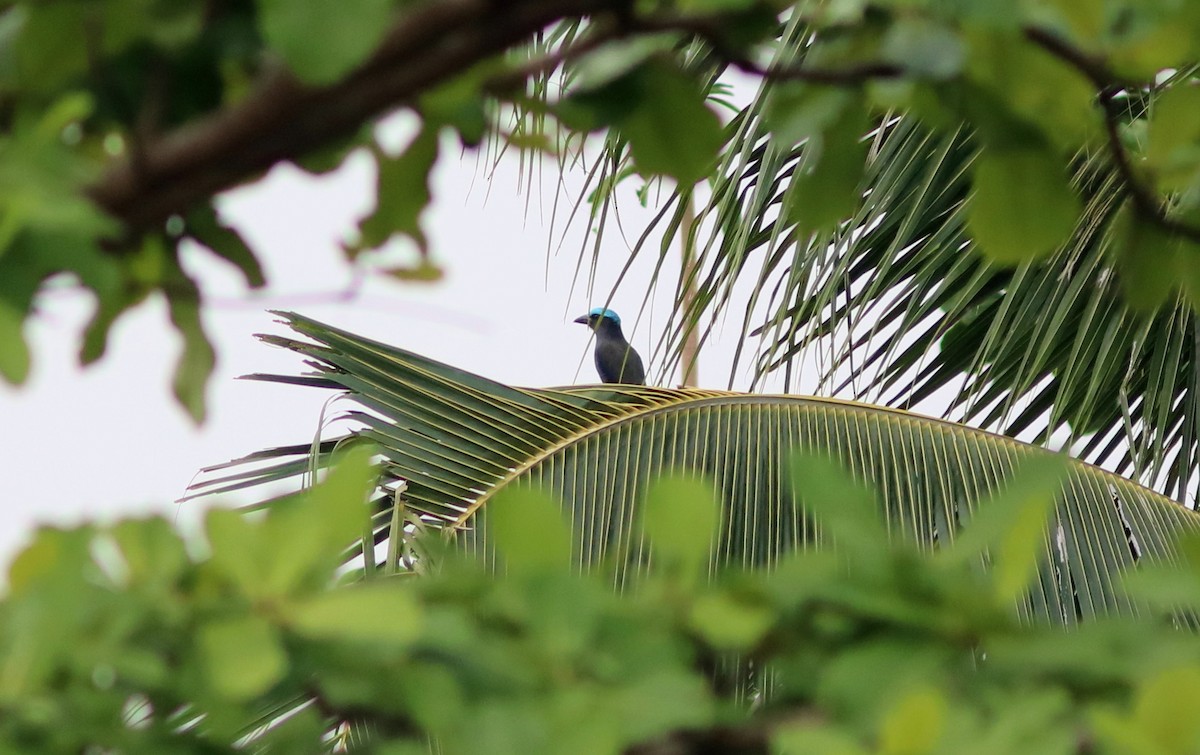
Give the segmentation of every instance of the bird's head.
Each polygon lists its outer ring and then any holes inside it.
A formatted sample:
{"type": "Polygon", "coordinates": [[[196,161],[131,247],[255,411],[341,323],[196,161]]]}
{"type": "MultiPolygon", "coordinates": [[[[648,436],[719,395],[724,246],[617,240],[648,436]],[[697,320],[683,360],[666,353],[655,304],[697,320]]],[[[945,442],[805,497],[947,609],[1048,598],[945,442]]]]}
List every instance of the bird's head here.
{"type": "Polygon", "coordinates": [[[616,328],[619,332],[621,320],[619,316],[613,310],[600,307],[595,307],[586,315],[582,315],[574,320],[575,323],[586,324],[593,330],[598,332],[603,328],[616,328]]]}

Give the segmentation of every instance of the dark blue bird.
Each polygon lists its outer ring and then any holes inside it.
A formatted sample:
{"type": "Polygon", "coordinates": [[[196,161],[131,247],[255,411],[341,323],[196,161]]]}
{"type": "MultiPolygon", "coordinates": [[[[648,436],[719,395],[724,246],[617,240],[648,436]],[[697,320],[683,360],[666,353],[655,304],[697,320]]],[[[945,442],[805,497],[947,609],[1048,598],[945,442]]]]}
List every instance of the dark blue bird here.
{"type": "Polygon", "coordinates": [[[622,332],[619,316],[612,310],[599,307],[593,309],[586,315],[576,318],[574,322],[588,325],[596,333],[595,364],[602,382],[645,385],[645,374],[643,364],[638,354],[627,341],[622,332]]]}

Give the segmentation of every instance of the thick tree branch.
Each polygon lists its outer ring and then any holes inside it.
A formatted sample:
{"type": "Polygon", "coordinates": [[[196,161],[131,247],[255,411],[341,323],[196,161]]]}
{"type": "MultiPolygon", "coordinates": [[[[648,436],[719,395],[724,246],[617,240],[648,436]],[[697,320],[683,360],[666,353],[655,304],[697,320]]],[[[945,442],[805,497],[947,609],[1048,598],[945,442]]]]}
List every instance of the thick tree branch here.
{"type": "Polygon", "coordinates": [[[128,158],[112,166],[88,191],[92,200],[135,232],[156,226],[174,213],[181,213],[210,196],[242,182],[282,160],[297,157],[350,134],[367,122],[477,63],[523,41],[537,31],[560,19],[587,16],[622,4],[611,0],[513,0],[504,4],[488,0],[438,0],[406,14],[390,32],[377,53],[347,79],[325,88],[304,85],[280,67],[266,73],[253,93],[239,104],[143,145],[136,165],[128,158]]]}
{"type": "MultiPolygon", "coordinates": [[[[761,66],[725,43],[723,28],[713,17],[662,15],[635,18],[621,12],[628,4],[623,0],[440,0],[419,6],[402,17],[373,56],[348,78],[326,87],[305,86],[280,66],[269,67],[250,96],[233,106],[160,137],[140,133],[137,146],[87,190],[92,199],[134,234],[158,226],[173,214],[182,213],[215,194],[250,179],[281,160],[294,159],[355,132],[362,125],[494,55],[519,44],[555,21],[605,14],[609,21],[575,44],[505,74],[489,84],[490,91],[505,91],[519,85],[518,76],[537,75],[625,33],[672,30],[704,39],[722,59],[744,71],[773,79],[844,85],[903,75],[903,68],[890,63],[866,62],[839,70],[804,66],[761,66]]],[[[1121,106],[1119,95],[1133,86],[1119,80],[1103,63],[1047,31],[1030,26],[1025,37],[1081,72],[1096,88],[1104,116],[1108,149],[1138,213],[1166,230],[1200,243],[1200,229],[1169,217],[1164,200],[1144,184],[1120,138],[1121,106]]]]}

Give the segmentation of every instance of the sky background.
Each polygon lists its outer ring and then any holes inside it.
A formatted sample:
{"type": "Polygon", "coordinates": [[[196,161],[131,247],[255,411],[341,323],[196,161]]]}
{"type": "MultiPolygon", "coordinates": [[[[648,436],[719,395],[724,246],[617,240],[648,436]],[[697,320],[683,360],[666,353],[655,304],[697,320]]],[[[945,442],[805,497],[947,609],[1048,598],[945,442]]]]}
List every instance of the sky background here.
{"type": "MultiPolygon", "coordinates": [[[[185,266],[199,279],[207,301],[203,320],[219,356],[208,394],[209,418],[201,428],[193,425],[171,396],[170,382],[179,343],[157,296],[116,322],[105,358],[87,369],[77,367],[78,338],[94,307],[89,293],[58,285],[39,299],[39,313],[26,324],[34,358],[31,378],[19,389],[0,383],[0,564],[7,564],[39,523],[62,525],[158,511],[189,527],[206,506],[247,502],[247,497],[176,503],[200,468],[275,445],[309,442],[328,392],[235,379],[252,372],[296,373],[303,368],[295,354],[257,342],[254,333],[287,333],[266,310],[288,309],[512,384],[538,386],[596,382],[588,330],[571,321],[606,298],[650,212],[627,200],[622,204],[622,229],[608,228],[593,287],[588,285],[590,252],[580,271],[580,246],[592,238],[583,222],[562,235],[562,225],[583,181],[582,169],[561,176],[552,162],[530,174],[514,156],[497,164],[460,148],[447,134],[433,182],[433,205],[424,217],[433,257],[445,269],[445,280],[435,284],[400,283],[378,274],[363,276],[346,262],[339,246],[373,205],[374,165],[365,153],[354,154],[336,172],[317,178],[289,165],[279,165],[261,181],[225,194],[220,203],[221,216],[240,230],[265,265],[269,286],[250,293],[234,268],[198,246],[185,250],[185,266]]],[[[627,272],[627,282],[612,301],[634,346],[647,357],[670,311],[677,268],[664,270],[665,282],[639,317],[654,262],[647,254],[627,272]]],[[[700,359],[700,384],[725,388],[736,340],[720,330],[700,359]]],[[[402,113],[380,128],[381,141],[397,149],[411,135],[414,119],[402,113]]],[[[737,334],[736,319],[725,330],[737,334]]],[[[625,187],[631,197],[638,180],[625,187]]]]}

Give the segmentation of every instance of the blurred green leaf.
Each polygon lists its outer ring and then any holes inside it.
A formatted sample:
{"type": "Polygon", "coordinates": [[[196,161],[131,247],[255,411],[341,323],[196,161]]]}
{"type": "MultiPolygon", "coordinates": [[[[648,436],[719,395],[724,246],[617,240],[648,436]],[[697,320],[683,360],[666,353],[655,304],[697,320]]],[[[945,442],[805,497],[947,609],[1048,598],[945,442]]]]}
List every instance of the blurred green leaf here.
{"type": "Polygon", "coordinates": [[[848,109],[859,111],[862,106],[857,102],[853,91],[842,87],[825,86],[795,83],[783,83],[771,89],[770,96],[766,103],[764,117],[770,128],[772,138],[787,146],[798,144],[831,131],[835,124],[845,118],[848,109]]]}
{"type": "Polygon", "coordinates": [[[300,78],[311,84],[330,84],[360,65],[383,39],[393,15],[393,0],[308,0],[300,4],[289,0],[256,0],[260,27],[267,44],[280,55],[300,78]]]}
{"type": "Polygon", "coordinates": [[[1062,163],[1054,154],[1046,150],[1031,147],[1018,149],[987,149],[977,158],[974,168],[974,189],[969,206],[967,223],[980,248],[988,258],[1002,264],[1013,265],[1050,253],[1067,241],[1074,229],[1081,209],[1079,200],[1067,179],[1062,163]]]}
{"type": "Polygon", "coordinates": [[[805,509],[815,521],[820,530],[832,536],[835,547],[844,550],[856,567],[876,566],[891,550],[887,534],[880,519],[879,511],[869,491],[861,484],[854,480],[836,463],[828,457],[807,453],[798,453],[792,458],[791,477],[793,489],[801,495],[805,509]]]}
{"type": "Polygon", "coordinates": [[[403,646],[410,644],[419,634],[422,626],[421,608],[407,588],[394,579],[382,582],[339,588],[297,601],[286,608],[286,623],[298,633],[311,638],[355,642],[369,642],[403,646]]]}
{"type": "Polygon", "coordinates": [[[863,137],[868,127],[866,110],[861,104],[855,103],[844,108],[836,120],[820,135],[810,140],[808,149],[816,153],[814,164],[805,172],[795,178],[786,197],[786,216],[803,232],[830,230],[853,214],[861,198],[860,187],[869,144],[863,137]]]}
{"type": "Polygon", "coordinates": [[[246,594],[255,595],[261,589],[261,576],[259,564],[259,537],[256,531],[260,526],[239,512],[227,509],[214,508],[205,516],[205,532],[212,552],[211,565],[225,578],[230,580],[246,594]]]}
{"type": "Polygon", "coordinates": [[[1200,667],[1190,665],[1164,671],[1149,679],[1139,687],[1133,710],[1134,718],[1142,734],[1155,744],[1158,752],[1184,755],[1200,751],[1200,718],[1194,715],[1192,702],[1200,698],[1200,667]]]}
{"type": "Polygon", "coordinates": [[[426,93],[421,97],[419,110],[427,122],[451,126],[457,130],[464,144],[471,146],[478,146],[485,136],[488,126],[483,89],[486,77],[492,71],[490,66],[477,66],[470,71],[453,79],[426,93]]]}
{"type": "Polygon", "coordinates": [[[1127,203],[1114,220],[1116,232],[1119,280],[1125,302],[1134,310],[1147,313],[1155,311],[1165,303],[1178,285],[1180,279],[1176,259],[1181,250],[1179,240],[1155,224],[1146,220],[1127,203]]]}
{"type": "Polygon", "coordinates": [[[614,701],[623,728],[622,735],[627,744],[653,740],[671,732],[701,726],[712,718],[715,707],[707,684],[701,676],[680,669],[668,670],[663,669],[640,675],[629,682],[614,701]]]}
{"type": "Polygon", "coordinates": [[[1183,189],[1194,180],[1196,172],[1200,165],[1200,89],[1185,83],[1165,89],[1161,95],[1155,99],[1150,115],[1147,133],[1146,160],[1153,171],[1159,188],[1166,191],[1183,189]]]}
{"type": "Polygon", "coordinates": [[[132,583],[170,583],[180,576],[188,564],[188,558],[183,541],[163,517],[152,517],[144,520],[129,519],[119,522],[112,527],[111,534],[118,547],[132,583]]]}
{"type": "Polygon", "coordinates": [[[411,237],[423,253],[427,250],[427,241],[419,221],[421,214],[428,205],[431,197],[429,184],[430,174],[438,157],[438,127],[427,124],[399,158],[391,158],[378,149],[374,150],[377,165],[376,206],[372,213],[359,222],[360,239],[347,250],[353,256],[366,249],[379,247],[397,233],[411,237]]]}
{"type": "MultiPolygon", "coordinates": [[[[1032,127],[1040,138],[1064,155],[1072,154],[1080,143],[1100,136],[1101,123],[1095,103],[1095,88],[1085,75],[1075,67],[1027,38],[1016,23],[1003,28],[968,27],[963,34],[969,53],[966,63],[966,77],[973,83],[981,86],[990,107],[971,113],[971,118],[985,124],[986,138],[995,148],[1020,147],[1029,139],[1026,131],[1032,127]]],[[[1002,3],[992,3],[1010,21],[1020,15],[1016,10],[1006,13],[1002,3]]]]}
{"type": "Polygon", "coordinates": [[[184,345],[173,377],[173,387],[176,398],[198,425],[206,419],[206,391],[209,379],[215,367],[216,353],[203,328],[199,290],[191,280],[180,274],[173,283],[174,288],[169,291],[167,296],[171,320],[182,338],[184,345]]]}
{"type": "Polygon", "coordinates": [[[49,594],[48,584],[68,584],[81,576],[85,565],[90,559],[89,543],[92,533],[90,526],[68,530],[49,527],[42,527],[37,530],[32,542],[17,554],[8,567],[8,585],[13,595],[38,590],[46,591],[46,597],[53,601],[70,600],[71,596],[67,594],[49,594]]]}
{"type": "Polygon", "coordinates": [[[689,616],[689,626],[703,637],[706,642],[716,649],[740,652],[751,650],[771,628],[775,620],[774,612],[766,605],[744,601],[726,592],[717,591],[700,595],[693,602],[689,616]]]}
{"type": "MultiPolygon", "coordinates": [[[[882,724],[881,714],[891,707],[890,702],[903,700],[909,695],[943,683],[951,663],[961,652],[921,637],[897,632],[863,639],[848,646],[826,659],[816,680],[816,702],[820,707],[852,725],[871,731],[882,724]]],[[[895,736],[902,738],[912,736],[912,732],[899,732],[895,736]]],[[[922,714],[932,719],[937,716],[925,710],[922,714]]]]}
{"type": "Polygon", "coordinates": [[[882,58],[902,67],[913,74],[934,79],[948,79],[960,73],[966,59],[966,50],[963,40],[953,27],[922,16],[913,15],[899,18],[888,31],[882,45],[882,58]]]}
{"type": "Polygon", "coordinates": [[[880,734],[880,752],[889,755],[917,755],[934,752],[946,726],[947,701],[934,689],[925,688],[910,691],[897,700],[884,717],[880,734]]]}
{"type": "Polygon", "coordinates": [[[508,486],[500,491],[488,504],[487,526],[508,569],[518,574],[557,571],[571,563],[571,534],[564,521],[561,509],[548,494],[541,490],[528,487],[508,486]]]}
{"type": "Polygon", "coordinates": [[[711,548],[721,525],[721,510],[712,482],[698,477],[678,475],[663,477],[653,482],[648,490],[643,511],[643,528],[653,547],[655,559],[673,569],[679,569],[683,575],[693,578],[708,561],[711,548]]]}
{"type": "Polygon", "coordinates": [[[669,52],[678,42],[678,34],[670,33],[631,36],[610,41],[584,56],[574,69],[574,83],[576,91],[595,91],[632,72],[652,57],[669,52]]]}
{"type": "Polygon", "coordinates": [[[16,11],[24,21],[17,42],[17,59],[20,81],[23,87],[38,89],[50,88],[78,75],[86,69],[88,45],[86,34],[88,7],[81,3],[37,3],[23,5],[16,11]]]}
{"type": "Polygon", "coordinates": [[[1125,574],[1122,583],[1125,590],[1135,597],[1168,611],[1185,607],[1200,611],[1200,575],[1177,565],[1148,564],[1125,574]]]}
{"type": "Polygon", "coordinates": [[[255,521],[236,511],[215,509],[206,516],[206,530],[212,551],[212,567],[229,580],[247,597],[258,600],[305,594],[327,586],[346,549],[362,534],[368,517],[366,500],[376,474],[370,463],[372,452],[368,446],[362,445],[348,449],[338,460],[323,481],[309,490],[277,500],[264,520],[255,521]]]}
{"type": "Polygon", "coordinates": [[[4,300],[0,298],[0,374],[11,384],[18,385],[24,382],[29,374],[31,358],[29,348],[24,336],[23,327],[23,313],[16,311],[4,300]]]}
{"type": "Polygon", "coordinates": [[[238,268],[251,288],[260,288],[265,285],[265,277],[259,261],[239,232],[223,223],[211,204],[204,204],[189,213],[186,220],[186,231],[189,236],[238,268]]]}
{"type": "Polygon", "coordinates": [[[378,473],[371,462],[373,451],[368,445],[358,445],[344,450],[324,480],[311,489],[277,505],[261,525],[260,542],[257,547],[262,564],[261,585],[269,595],[296,595],[317,589],[327,584],[347,548],[362,536],[369,517],[368,498],[378,473]]]}
{"type": "Polygon", "coordinates": [[[689,187],[707,176],[724,141],[724,131],[715,113],[707,106],[704,95],[694,79],[673,66],[659,62],[651,62],[639,69],[637,76],[642,96],[637,106],[620,123],[621,133],[628,138],[634,163],[639,173],[645,176],[661,174],[673,178],[683,187],[689,187]]]}
{"type": "Polygon", "coordinates": [[[215,693],[237,701],[248,700],[265,692],[286,674],[288,660],[275,629],[263,619],[253,615],[210,622],[201,627],[197,636],[197,651],[207,679],[215,693]]]}
{"type": "Polygon", "coordinates": [[[993,583],[997,601],[1001,604],[1009,604],[1024,592],[1036,571],[1039,553],[1043,551],[1047,535],[1048,521],[1068,470],[1068,456],[1038,453],[1027,456],[992,496],[973,505],[970,516],[956,535],[952,546],[939,552],[938,557],[941,561],[961,566],[988,551],[995,561],[993,583]]]}

